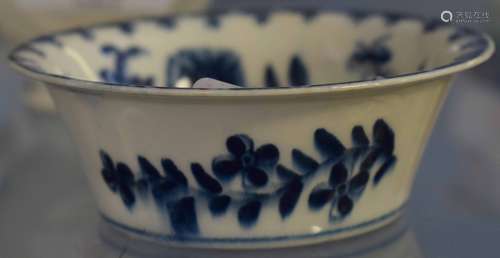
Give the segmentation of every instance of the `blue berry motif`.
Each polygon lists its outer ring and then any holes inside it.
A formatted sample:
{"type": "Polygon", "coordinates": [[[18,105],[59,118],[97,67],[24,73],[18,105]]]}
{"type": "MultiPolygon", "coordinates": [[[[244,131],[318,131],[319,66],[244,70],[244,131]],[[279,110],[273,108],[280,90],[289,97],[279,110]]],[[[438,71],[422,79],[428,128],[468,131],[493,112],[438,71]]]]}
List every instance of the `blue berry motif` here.
{"type": "Polygon", "coordinates": [[[358,125],[354,126],[351,133],[352,147],[348,148],[333,134],[324,128],[317,128],[313,135],[315,147],[319,154],[319,159],[296,148],[291,151],[293,169],[279,163],[280,151],[276,145],[268,143],[256,148],[253,139],[245,134],[236,134],[228,137],[225,144],[228,153],[213,158],[211,171],[204,168],[201,163],[191,162],[190,167],[192,177],[197,187],[193,186],[185,175],[170,158],[161,159],[161,171],[144,156],[138,156],[139,172],[134,174],[124,162],[115,163],[106,151],[100,151],[102,166],[102,176],[109,189],[120,197],[126,207],[132,213],[135,202],[151,200],[166,217],[177,237],[201,234],[197,213],[197,208],[205,206],[213,217],[235,215],[242,229],[252,229],[258,222],[263,207],[274,207],[284,221],[293,214],[302,194],[307,185],[316,184],[307,196],[307,205],[312,212],[319,212],[329,203],[328,220],[333,223],[339,222],[353,212],[356,203],[370,182],[375,188],[394,166],[398,160],[394,154],[395,142],[395,133],[383,119],[378,119],[373,126],[371,138],[367,136],[363,127],[358,125]],[[225,189],[227,185],[237,179],[241,181],[242,191],[225,189]],[[324,173],[328,173],[327,181],[313,180],[324,173]]]}

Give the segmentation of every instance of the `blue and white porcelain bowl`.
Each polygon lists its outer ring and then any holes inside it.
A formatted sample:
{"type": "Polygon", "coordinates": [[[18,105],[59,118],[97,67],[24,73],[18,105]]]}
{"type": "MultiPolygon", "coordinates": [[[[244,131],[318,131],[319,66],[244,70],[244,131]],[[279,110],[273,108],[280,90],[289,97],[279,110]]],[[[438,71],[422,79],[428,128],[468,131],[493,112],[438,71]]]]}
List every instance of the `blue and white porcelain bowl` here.
{"type": "Polygon", "coordinates": [[[10,55],[11,62],[22,74],[48,85],[56,105],[70,128],[79,147],[89,180],[103,218],[124,232],[145,239],[180,245],[222,248],[263,248],[306,244],[352,236],[376,229],[394,220],[404,208],[423,149],[454,74],[485,62],[495,50],[491,38],[472,30],[400,15],[321,12],[280,11],[264,14],[236,13],[146,18],[67,31],[37,38],[16,48],[10,55]]]}

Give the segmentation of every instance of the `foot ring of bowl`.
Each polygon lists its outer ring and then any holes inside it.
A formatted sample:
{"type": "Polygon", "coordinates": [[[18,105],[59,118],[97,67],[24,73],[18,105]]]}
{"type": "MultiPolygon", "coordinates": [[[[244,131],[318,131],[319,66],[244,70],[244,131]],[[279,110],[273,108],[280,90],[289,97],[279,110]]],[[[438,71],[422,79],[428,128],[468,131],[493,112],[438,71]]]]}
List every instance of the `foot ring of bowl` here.
{"type": "Polygon", "coordinates": [[[405,203],[399,207],[373,219],[352,225],[323,231],[315,234],[286,235],[266,237],[228,238],[200,237],[193,237],[170,235],[154,233],[148,231],[135,228],[122,224],[101,213],[102,220],[118,233],[123,234],[135,240],[139,240],[151,241],[162,244],[178,246],[233,249],[248,248],[270,248],[296,246],[318,243],[331,240],[337,240],[359,235],[373,231],[389,224],[399,218],[407,203],[405,203]]]}

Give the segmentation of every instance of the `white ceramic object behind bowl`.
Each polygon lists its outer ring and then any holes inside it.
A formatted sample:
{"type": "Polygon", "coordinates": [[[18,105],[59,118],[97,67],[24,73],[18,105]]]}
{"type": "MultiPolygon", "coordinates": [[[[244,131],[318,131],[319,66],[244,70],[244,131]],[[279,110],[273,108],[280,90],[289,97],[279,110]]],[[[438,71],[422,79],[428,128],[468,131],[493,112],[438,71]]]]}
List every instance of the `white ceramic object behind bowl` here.
{"type": "Polygon", "coordinates": [[[417,18],[375,14],[275,12],[267,15],[234,13],[218,15],[150,18],[69,31],[36,39],[15,49],[10,58],[21,72],[46,84],[78,144],[99,209],[106,221],[128,233],[150,239],[183,245],[228,248],[276,247],[311,243],[352,236],[378,228],[397,218],[407,200],[422,151],[447,92],[452,75],[486,61],[493,52],[493,44],[488,37],[470,30],[426,22],[417,18]],[[215,80],[199,80],[207,77],[215,80]]]}

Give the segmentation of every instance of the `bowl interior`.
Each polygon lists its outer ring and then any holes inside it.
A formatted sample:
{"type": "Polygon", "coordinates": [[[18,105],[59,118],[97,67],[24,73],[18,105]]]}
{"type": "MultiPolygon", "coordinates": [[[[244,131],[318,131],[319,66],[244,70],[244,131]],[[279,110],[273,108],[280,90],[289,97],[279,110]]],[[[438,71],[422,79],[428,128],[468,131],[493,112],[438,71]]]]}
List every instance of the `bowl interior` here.
{"type": "Polygon", "coordinates": [[[322,12],[313,15],[289,11],[281,11],[265,15],[242,13],[228,13],[220,15],[149,18],[72,30],[38,38],[20,47],[13,52],[14,61],[23,67],[37,72],[74,79],[131,86],[190,87],[198,80],[207,77],[239,86],[254,87],[286,87],[380,79],[422,72],[467,61],[481,54],[489,44],[483,36],[467,29],[447,26],[439,22],[428,22],[417,18],[379,14],[359,16],[348,13],[322,12]]]}

